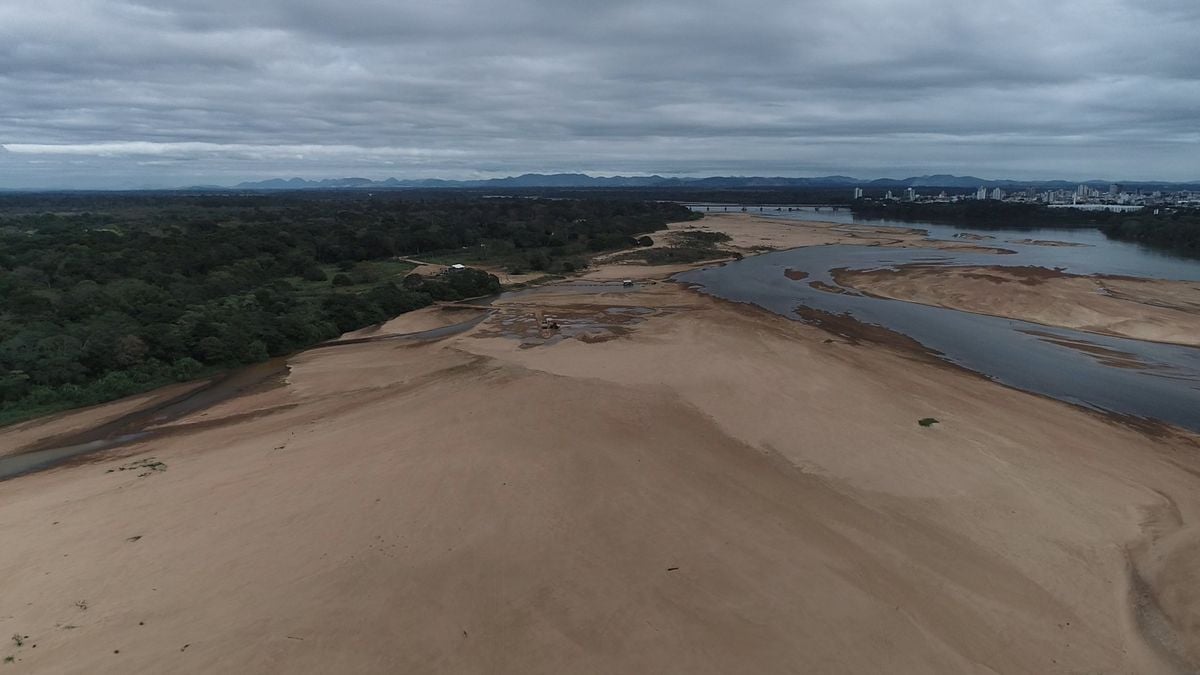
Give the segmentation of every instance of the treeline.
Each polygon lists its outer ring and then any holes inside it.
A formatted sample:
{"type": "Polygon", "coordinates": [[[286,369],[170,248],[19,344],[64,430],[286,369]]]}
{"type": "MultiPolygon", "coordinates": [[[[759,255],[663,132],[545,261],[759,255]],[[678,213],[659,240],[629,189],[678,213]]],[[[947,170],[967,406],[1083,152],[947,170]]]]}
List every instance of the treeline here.
{"type": "Polygon", "coordinates": [[[558,271],[582,267],[588,253],[631,246],[633,234],[661,229],[666,223],[693,217],[686,209],[673,204],[594,200],[485,199],[428,201],[387,195],[318,193],[277,195],[3,195],[0,210],[0,424],[58,409],[102,402],[164,384],[290,352],[440,300],[453,300],[499,292],[497,277],[473,268],[425,278],[407,273],[414,267],[396,258],[413,257],[558,271]]]}
{"type": "Polygon", "coordinates": [[[1105,235],[1113,239],[1140,243],[1180,255],[1200,258],[1200,209],[1171,207],[1149,208],[1133,211],[1118,212],[1049,207],[1042,205],[1004,202],[992,200],[969,200],[955,203],[883,202],[862,201],[854,203],[852,210],[857,217],[916,222],[931,222],[985,228],[1035,229],[1039,228],[1098,227],[1105,235]]]}
{"type": "Polygon", "coordinates": [[[1043,205],[991,200],[966,200],[957,202],[925,202],[857,201],[850,207],[857,217],[874,219],[968,225],[974,227],[1010,228],[1014,229],[1050,227],[1098,227],[1118,221],[1128,214],[1103,211],[1090,211],[1066,208],[1053,208],[1043,205]]]}
{"type": "Polygon", "coordinates": [[[1180,255],[1200,258],[1200,209],[1162,209],[1158,215],[1144,211],[1132,217],[1127,215],[1121,221],[1105,225],[1102,230],[1109,238],[1135,242],[1161,249],[1180,255]]]}

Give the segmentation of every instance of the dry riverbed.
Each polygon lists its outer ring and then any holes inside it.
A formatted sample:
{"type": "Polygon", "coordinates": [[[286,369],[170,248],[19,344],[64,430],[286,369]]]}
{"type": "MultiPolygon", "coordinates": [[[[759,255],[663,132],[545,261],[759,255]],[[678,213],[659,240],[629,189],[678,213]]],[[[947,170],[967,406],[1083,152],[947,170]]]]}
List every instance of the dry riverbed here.
{"type": "MultiPolygon", "coordinates": [[[[856,339],[697,294],[668,281],[662,268],[613,264],[574,282],[500,301],[486,319],[465,333],[430,341],[377,340],[311,350],[289,359],[285,378],[163,425],[175,431],[93,456],[85,463],[0,481],[0,634],[20,637],[0,648],[13,672],[443,672],[447,673],[1172,672],[1199,664],[1200,446],[1194,436],[1165,428],[1152,436],[1095,413],[1005,388],[893,344],[856,339]],[[533,319],[539,313],[560,328],[545,332],[533,319]],[[632,290],[610,279],[634,278],[632,290]]],[[[685,225],[730,233],[729,253],[836,242],[923,246],[905,231],[847,233],[836,227],[721,215],[685,225]]],[[[3,448],[70,431],[104,413],[92,409],[0,432],[3,448]]],[[[445,321],[432,310],[380,329],[397,335],[445,321]]]]}

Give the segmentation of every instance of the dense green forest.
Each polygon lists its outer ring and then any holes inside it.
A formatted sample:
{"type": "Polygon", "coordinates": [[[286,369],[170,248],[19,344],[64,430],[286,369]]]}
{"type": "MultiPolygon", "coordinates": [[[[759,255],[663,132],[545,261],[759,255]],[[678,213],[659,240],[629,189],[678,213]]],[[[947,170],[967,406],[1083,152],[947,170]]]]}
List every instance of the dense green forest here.
{"type": "Polygon", "coordinates": [[[414,199],[410,194],[311,193],[266,195],[192,194],[61,194],[0,195],[0,424],[74,406],[93,404],[226,368],[284,354],[440,300],[454,300],[499,292],[497,276],[473,268],[425,278],[410,273],[414,265],[399,258],[482,264],[496,270],[568,272],[584,267],[590,253],[634,246],[633,235],[663,228],[666,223],[698,217],[676,204],[610,200],[490,199],[414,199]]]}
{"type": "Polygon", "coordinates": [[[1099,227],[1127,217],[1128,213],[1120,213],[1063,208],[1051,208],[1043,205],[989,200],[967,200],[956,202],[925,202],[859,201],[851,207],[856,217],[867,218],[966,225],[976,227],[1030,228],[1049,227],[1099,227]]]}
{"type": "Polygon", "coordinates": [[[1186,256],[1200,258],[1200,209],[1166,209],[1157,216],[1145,211],[1131,216],[1127,214],[1119,221],[1105,225],[1101,229],[1109,238],[1136,242],[1186,256]]]}
{"type": "Polygon", "coordinates": [[[1180,255],[1200,257],[1200,209],[1170,207],[1150,208],[1129,212],[1092,211],[1066,208],[1051,208],[1043,205],[1003,202],[991,200],[970,200],[952,203],[892,202],[858,202],[852,208],[857,217],[917,222],[956,224],[981,228],[994,227],[1013,228],[1096,227],[1110,238],[1140,243],[1180,255]]]}

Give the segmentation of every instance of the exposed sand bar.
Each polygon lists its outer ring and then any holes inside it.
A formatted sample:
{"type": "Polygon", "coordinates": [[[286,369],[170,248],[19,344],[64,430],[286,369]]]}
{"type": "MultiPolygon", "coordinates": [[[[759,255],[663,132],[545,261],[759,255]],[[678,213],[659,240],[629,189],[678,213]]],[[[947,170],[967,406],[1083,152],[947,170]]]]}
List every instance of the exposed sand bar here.
{"type": "Polygon", "coordinates": [[[838,283],[871,295],[1122,337],[1200,347],[1200,283],[1120,277],[1072,275],[1034,267],[997,267],[907,265],[895,270],[856,271],[842,269],[835,274],[838,283]]]}
{"type": "Polygon", "coordinates": [[[701,221],[672,224],[669,230],[692,229],[706,229],[724,232],[732,236],[730,247],[740,251],[775,250],[817,245],[842,244],[933,249],[980,253],[1009,254],[1013,252],[998,246],[991,246],[965,241],[928,240],[922,229],[868,225],[849,226],[837,223],[800,221],[741,214],[721,214],[709,215],[701,221]]]}
{"type": "MultiPolygon", "coordinates": [[[[1169,430],[1153,437],[1096,414],[1003,387],[895,348],[836,340],[817,328],[709,298],[629,267],[621,271],[643,282],[634,292],[548,289],[504,303],[472,331],[433,342],[378,341],[312,350],[292,358],[286,381],[168,423],[176,431],[68,466],[0,483],[0,635],[30,635],[24,646],[6,645],[13,672],[785,673],[1172,672],[1199,662],[1200,447],[1195,436],[1169,430]],[[529,318],[536,308],[565,327],[547,340],[529,318]]],[[[748,219],[711,219],[699,223],[736,235],[734,243],[817,236],[748,219]]],[[[43,424],[43,435],[78,423],[67,415],[43,424]]]]}

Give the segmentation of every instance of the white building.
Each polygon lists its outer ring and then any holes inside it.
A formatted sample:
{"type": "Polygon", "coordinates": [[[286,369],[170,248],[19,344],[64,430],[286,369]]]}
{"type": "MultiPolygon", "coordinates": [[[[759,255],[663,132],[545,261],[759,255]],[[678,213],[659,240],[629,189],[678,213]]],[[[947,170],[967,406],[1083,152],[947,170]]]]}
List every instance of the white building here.
{"type": "Polygon", "coordinates": [[[863,198],[863,188],[854,188],[853,194],[854,196],[853,198],[857,200],[863,198]]]}
{"type": "Polygon", "coordinates": [[[991,191],[991,199],[996,200],[1003,200],[1005,196],[1005,192],[1001,189],[997,187],[991,191]]]}
{"type": "Polygon", "coordinates": [[[980,186],[976,193],[976,200],[983,200],[987,199],[987,192],[986,187],[980,186]]]}

